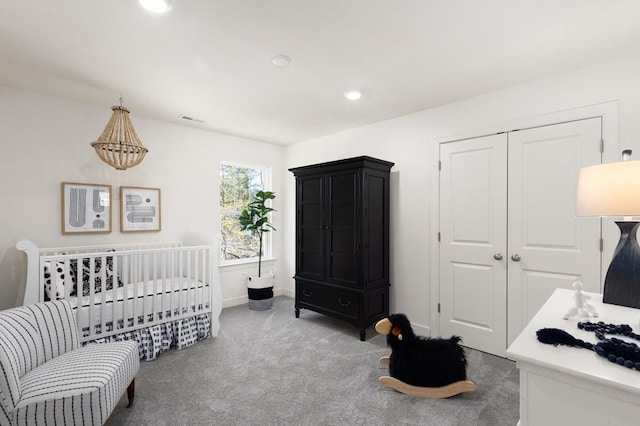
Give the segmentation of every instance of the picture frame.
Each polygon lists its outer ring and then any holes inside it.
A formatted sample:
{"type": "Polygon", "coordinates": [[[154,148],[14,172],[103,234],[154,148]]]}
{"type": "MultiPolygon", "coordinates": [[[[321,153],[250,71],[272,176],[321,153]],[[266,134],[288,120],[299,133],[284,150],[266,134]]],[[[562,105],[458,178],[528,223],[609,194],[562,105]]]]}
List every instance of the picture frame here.
{"type": "Polygon", "coordinates": [[[160,188],[154,188],[127,186],[120,186],[120,230],[122,233],[133,232],[157,232],[161,231],[161,192],[160,188]]]}
{"type": "Polygon", "coordinates": [[[63,235],[78,234],[86,234],[111,233],[112,201],[112,189],[111,185],[70,182],[61,182],[61,230],[63,235]]]}

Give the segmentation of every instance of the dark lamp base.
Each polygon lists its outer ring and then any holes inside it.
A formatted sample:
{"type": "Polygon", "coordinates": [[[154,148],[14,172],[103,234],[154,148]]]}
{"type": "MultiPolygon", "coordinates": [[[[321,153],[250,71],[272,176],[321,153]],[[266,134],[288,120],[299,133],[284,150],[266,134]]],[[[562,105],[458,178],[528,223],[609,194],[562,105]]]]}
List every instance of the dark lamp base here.
{"type": "Polygon", "coordinates": [[[616,248],[604,282],[603,301],[605,303],[612,304],[634,308],[640,308],[640,247],[638,244],[636,235],[639,226],[639,222],[616,222],[621,232],[620,240],[616,248]]]}

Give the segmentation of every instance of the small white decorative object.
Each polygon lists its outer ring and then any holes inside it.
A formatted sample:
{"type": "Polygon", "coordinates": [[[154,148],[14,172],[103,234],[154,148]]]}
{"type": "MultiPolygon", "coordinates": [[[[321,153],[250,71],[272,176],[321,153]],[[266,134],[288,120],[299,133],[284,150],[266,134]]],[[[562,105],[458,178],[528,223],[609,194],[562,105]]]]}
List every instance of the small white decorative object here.
{"type": "Polygon", "coordinates": [[[574,298],[575,306],[570,309],[563,317],[564,320],[568,319],[574,316],[578,316],[578,318],[583,318],[598,317],[598,313],[592,305],[587,302],[591,298],[583,292],[583,284],[579,281],[575,281],[572,286],[575,290],[574,298]]]}

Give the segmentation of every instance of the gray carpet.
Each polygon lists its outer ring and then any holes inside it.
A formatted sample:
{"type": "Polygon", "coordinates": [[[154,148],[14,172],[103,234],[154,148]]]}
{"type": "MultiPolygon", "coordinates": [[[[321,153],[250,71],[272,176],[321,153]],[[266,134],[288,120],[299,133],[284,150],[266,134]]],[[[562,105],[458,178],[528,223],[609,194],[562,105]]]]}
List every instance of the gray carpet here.
{"type": "Polygon", "coordinates": [[[172,350],[161,355],[157,360],[143,363],[136,380],[136,398],[133,408],[126,409],[126,396],[121,400],[106,425],[444,425],[515,425],[518,420],[518,372],[513,362],[467,348],[468,378],[476,383],[478,391],[440,400],[416,398],[378,387],[377,378],[389,372],[378,364],[379,357],[389,353],[384,336],[368,329],[366,342],[359,341],[358,330],[350,325],[303,309],[300,318],[295,320],[292,298],[276,297],[271,311],[250,311],[246,305],[222,310],[220,335],[180,351],[172,350]]]}

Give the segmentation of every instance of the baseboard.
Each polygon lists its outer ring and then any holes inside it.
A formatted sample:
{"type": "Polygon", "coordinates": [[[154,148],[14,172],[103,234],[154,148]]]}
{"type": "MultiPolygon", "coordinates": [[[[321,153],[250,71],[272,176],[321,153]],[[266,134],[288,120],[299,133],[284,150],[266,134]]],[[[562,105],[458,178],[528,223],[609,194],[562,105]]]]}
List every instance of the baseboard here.
{"type": "Polygon", "coordinates": [[[246,304],[248,304],[248,296],[241,296],[243,297],[239,297],[230,299],[224,299],[223,302],[223,309],[235,306],[246,304]]]}
{"type": "Polygon", "coordinates": [[[274,295],[278,295],[285,296],[291,298],[295,298],[295,290],[285,289],[275,289],[274,291],[274,295]]]}
{"type": "MultiPolygon", "coordinates": [[[[222,304],[223,309],[240,305],[244,305],[248,304],[248,295],[239,297],[233,298],[223,300],[223,306],[222,304]]],[[[279,289],[275,288],[274,291],[274,296],[284,296],[286,297],[295,298],[295,292],[290,290],[284,289],[279,289]]]]}
{"type": "Polygon", "coordinates": [[[412,323],[411,325],[416,335],[427,337],[431,337],[431,328],[427,326],[423,326],[418,324],[412,323]]]}

